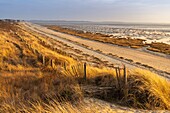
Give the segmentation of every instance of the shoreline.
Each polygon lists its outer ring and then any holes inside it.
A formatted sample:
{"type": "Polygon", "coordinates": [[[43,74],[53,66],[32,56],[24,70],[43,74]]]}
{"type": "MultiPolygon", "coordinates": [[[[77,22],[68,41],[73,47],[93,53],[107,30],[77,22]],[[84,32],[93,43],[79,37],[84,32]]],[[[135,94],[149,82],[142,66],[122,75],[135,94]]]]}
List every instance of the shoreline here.
{"type": "Polygon", "coordinates": [[[99,33],[94,33],[88,32],[84,33],[84,32],[80,30],[76,30],[68,28],[64,28],[56,25],[42,25],[52,30],[68,34],[75,36],[76,36],[87,39],[97,41],[104,43],[106,43],[125,47],[129,47],[133,49],[133,48],[135,49],[139,49],[147,47],[147,49],[148,51],[162,53],[166,55],[170,55],[170,46],[169,44],[156,42],[152,43],[144,43],[145,40],[141,39],[134,39],[129,37],[128,39],[124,38],[110,38],[111,35],[107,35],[99,33]]]}

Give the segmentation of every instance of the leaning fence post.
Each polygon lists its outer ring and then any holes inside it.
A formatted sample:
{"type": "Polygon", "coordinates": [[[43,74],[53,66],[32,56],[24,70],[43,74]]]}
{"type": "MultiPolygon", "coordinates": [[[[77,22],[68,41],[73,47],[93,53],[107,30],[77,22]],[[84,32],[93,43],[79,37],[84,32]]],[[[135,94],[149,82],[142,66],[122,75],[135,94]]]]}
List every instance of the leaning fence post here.
{"type": "Polygon", "coordinates": [[[127,70],[125,64],[124,66],[124,90],[125,100],[127,100],[128,93],[127,80],[127,70]]]}
{"type": "Polygon", "coordinates": [[[84,80],[86,80],[86,70],[87,72],[86,67],[86,63],[84,63],[84,80]]]}
{"type": "Polygon", "coordinates": [[[127,73],[126,66],[124,66],[124,81],[125,87],[127,84],[127,73]]]}
{"type": "Polygon", "coordinates": [[[53,69],[54,67],[54,59],[51,59],[50,61],[50,65],[53,69]]]}

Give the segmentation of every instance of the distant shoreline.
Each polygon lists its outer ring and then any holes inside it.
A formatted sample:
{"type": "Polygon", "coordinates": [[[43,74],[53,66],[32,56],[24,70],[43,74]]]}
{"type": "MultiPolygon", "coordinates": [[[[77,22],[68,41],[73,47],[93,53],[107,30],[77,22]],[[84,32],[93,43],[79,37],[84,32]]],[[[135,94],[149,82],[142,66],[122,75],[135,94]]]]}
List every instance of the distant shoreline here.
{"type": "Polygon", "coordinates": [[[145,47],[147,47],[147,50],[155,52],[163,53],[169,55],[170,53],[170,46],[169,44],[161,43],[144,43],[145,40],[141,39],[133,39],[129,38],[131,39],[121,38],[107,38],[111,36],[110,35],[106,35],[98,33],[93,34],[95,33],[85,32],[84,34],[84,32],[80,30],[76,30],[68,28],[65,28],[54,25],[45,25],[46,27],[56,31],[65,33],[77,36],[81,36],[80,37],[88,39],[97,41],[105,43],[113,44],[121,46],[134,48],[137,49],[145,47]]]}

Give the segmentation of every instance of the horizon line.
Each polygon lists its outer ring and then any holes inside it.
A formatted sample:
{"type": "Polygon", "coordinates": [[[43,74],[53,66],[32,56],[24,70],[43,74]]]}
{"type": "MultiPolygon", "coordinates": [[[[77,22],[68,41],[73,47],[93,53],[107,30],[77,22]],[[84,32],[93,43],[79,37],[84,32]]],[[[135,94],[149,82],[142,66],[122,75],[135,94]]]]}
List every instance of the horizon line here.
{"type": "Polygon", "coordinates": [[[54,22],[52,21],[56,21],[60,22],[58,21],[63,22],[82,22],[97,23],[113,23],[128,24],[168,24],[169,26],[170,22],[141,22],[133,21],[135,22],[129,21],[114,21],[108,20],[104,21],[94,20],[75,20],[69,19],[71,20],[63,19],[20,19],[14,18],[16,19],[12,18],[0,18],[0,20],[10,19],[11,20],[20,20],[24,21],[22,20],[27,21],[49,21],[54,22]]]}
{"type": "Polygon", "coordinates": [[[167,22],[141,22],[133,21],[135,22],[125,21],[112,21],[110,20],[106,21],[108,20],[104,21],[99,21],[95,20],[97,21],[91,20],[70,20],[58,19],[54,20],[56,19],[43,19],[45,20],[41,19],[27,19],[24,21],[50,21],[48,22],[52,21],[51,22],[56,21],[60,22],[58,21],[63,22],[84,22],[99,23],[118,23],[122,24],[120,23],[124,24],[122,23],[127,24],[170,24],[170,21],[169,23],[167,22]]]}

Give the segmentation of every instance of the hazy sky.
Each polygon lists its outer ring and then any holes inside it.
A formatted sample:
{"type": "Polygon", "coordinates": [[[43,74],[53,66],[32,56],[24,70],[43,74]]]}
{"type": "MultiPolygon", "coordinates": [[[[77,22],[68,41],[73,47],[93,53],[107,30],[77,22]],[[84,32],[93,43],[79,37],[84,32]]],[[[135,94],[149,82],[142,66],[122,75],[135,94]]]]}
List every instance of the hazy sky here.
{"type": "Polygon", "coordinates": [[[109,21],[130,22],[151,22],[166,23],[170,23],[170,0],[0,0],[0,18],[4,18],[25,19],[29,19],[50,20],[80,20],[101,21],[109,21]]]}

